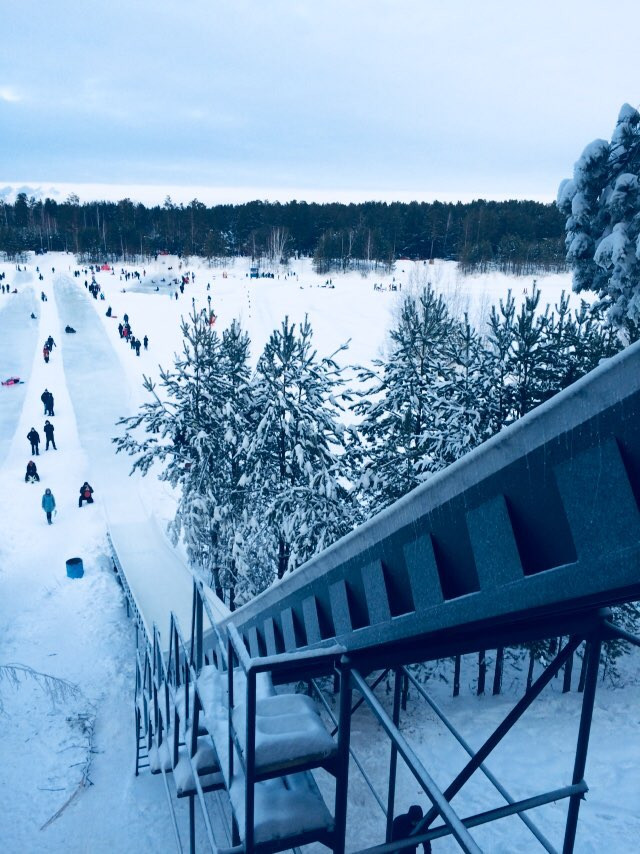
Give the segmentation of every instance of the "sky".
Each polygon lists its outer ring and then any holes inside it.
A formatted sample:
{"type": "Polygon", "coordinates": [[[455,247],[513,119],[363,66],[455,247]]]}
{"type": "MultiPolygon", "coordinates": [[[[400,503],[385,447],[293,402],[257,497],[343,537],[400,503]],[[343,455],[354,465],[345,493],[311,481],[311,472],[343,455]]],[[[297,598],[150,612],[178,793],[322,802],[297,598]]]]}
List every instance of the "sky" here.
{"type": "Polygon", "coordinates": [[[636,0],[617,0],[614,13],[598,0],[483,0],[122,0],[104,2],[0,0],[0,199],[23,187],[46,196],[76,192],[83,199],[128,197],[148,203],[164,199],[239,202],[254,198],[359,201],[364,199],[433,200],[528,198],[554,200],[560,179],[569,176],[582,148],[595,137],[610,138],[621,104],[640,102],[640,56],[637,47],[640,7],[636,0]]]}

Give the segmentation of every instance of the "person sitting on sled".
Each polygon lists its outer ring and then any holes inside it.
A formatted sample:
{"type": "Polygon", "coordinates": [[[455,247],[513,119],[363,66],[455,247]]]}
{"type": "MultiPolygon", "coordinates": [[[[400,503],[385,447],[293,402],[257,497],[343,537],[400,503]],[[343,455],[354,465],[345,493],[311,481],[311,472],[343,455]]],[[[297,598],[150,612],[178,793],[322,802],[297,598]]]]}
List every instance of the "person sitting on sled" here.
{"type": "Polygon", "coordinates": [[[33,483],[40,480],[36,465],[33,460],[32,460],[27,463],[25,478],[25,483],[29,482],[33,483]]]}

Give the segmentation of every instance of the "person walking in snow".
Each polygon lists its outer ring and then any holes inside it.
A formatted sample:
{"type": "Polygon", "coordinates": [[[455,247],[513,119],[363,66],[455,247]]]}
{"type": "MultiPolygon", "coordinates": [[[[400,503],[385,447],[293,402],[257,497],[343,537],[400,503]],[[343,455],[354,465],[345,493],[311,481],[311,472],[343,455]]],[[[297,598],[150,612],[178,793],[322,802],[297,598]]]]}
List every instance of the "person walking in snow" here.
{"type": "Polygon", "coordinates": [[[44,431],[46,438],[46,444],[45,451],[49,449],[49,445],[52,444],[54,450],[57,450],[54,437],[54,427],[49,420],[46,420],[44,426],[44,431]]]}
{"type": "Polygon", "coordinates": [[[27,465],[26,470],[25,479],[25,483],[30,482],[35,482],[40,480],[36,465],[32,459],[27,465]]]}
{"type": "Polygon", "coordinates": [[[118,330],[120,338],[124,337],[123,336],[123,332],[124,328],[122,323],[119,323],[118,326],[118,330]]]}
{"type": "Polygon", "coordinates": [[[82,502],[85,501],[88,503],[93,503],[93,497],[92,499],[93,490],[91,486],[85,481],[81,487],[79,491],[80,493],[78,505],[80,509],[82,506],[82,502]]]}
{"type": "Polygon", "coordinates": [[[148,348],[148,344],[149,340],[147,335],[145,334],[143,341],[144,349],[147,350],[148,348]]]}
{"type": "Polygon", "coordinates": [[[136,339],[135,342],[135,348],[136,354],[139,358],[140,355],[141,343],[140,339],[136,339]]]}
{"type": "Polygon", "coordinates": [[[54,399],[52,393],[47,390],[46,388],[41,396],[41,400],[44,405],[44,412],[45,416],[54,416],[53,408],[54,404],[54,399]]]}
{"type": "Polygon", "coordinates": [[[31,444],[31,455],[39,455],[39,451],[38,447],[40,442],[40,437],[38,433],[33,426],[30,431],[27,435],[27,438],[31,444]]]}
{"type": "Polygon", "coordinates": [[[48,524],[51,525],[52,523],[52,514],[56,506],[55,499],[52,493],[50,488],[47,488],[44,493],[42,499],[42,508],[46,514],[48,524]]]}
{"type": "Polygon", "coordinates": [[[50,349],[48,348],[46,344],[45,344],[43,348],[43,355],[44,360],[48,365],[50,354],[50,349]]]}
{"type": "Polygon", "coordinates": [[[46,344],[50,351],[54,350],[53,349],[56,345],[54,340],[52,336],[50,334],[47,339],[46,344]]]}

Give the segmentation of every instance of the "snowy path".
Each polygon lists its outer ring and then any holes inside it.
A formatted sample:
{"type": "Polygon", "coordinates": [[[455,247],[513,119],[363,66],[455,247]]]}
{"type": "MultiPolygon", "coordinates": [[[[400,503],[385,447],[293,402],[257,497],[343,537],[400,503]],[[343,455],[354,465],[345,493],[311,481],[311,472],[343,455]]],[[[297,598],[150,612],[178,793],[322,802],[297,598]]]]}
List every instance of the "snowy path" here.
{"type": "Polygon", "coordinates": [[[91,461],[91,474],[87,477],[96,490],[95,499],[102,504],[112,539],[127,575],[127,579],[149,630],[156,624],[167,638],[170,611],[175,611],[184,634],[190,632],[192,592],[192,576],[175,551],[167,543],[155,520],[144,505],[137,476],[129,477],[131,462],[129,457],[115,454],[111,439],[118,431],[115,425],[118,418],[129,411],[128,384],[115,351],[85,291],[69,278],[60,277],[55,284],[56,298],[65,321],[78,331],[76,335],[65,335],[63,356],[69,392],[76,412],[81,441],[91,461]]]}
{"type": "MultiPolygon", "coordinates": [[[[0,747],[2,810],[0,814],[0,850],[12,854],[40,850],[73,854],[138,850],[171,851],[174,843],[160,778],[133,775],[133,729],[131,701],[133,682],[133,631],[123,606],[122,595],[106,559],[105,525],[99,506],[77,508],[77,488],[86,477],[100,476],[101,464],[89,460],[98,448],[90,442],[83,448],[80,439],[88,436],[83,407],[79,406],[80,436],[72,400],[77,389],[73,368],[68,388],[65,372],[77,346],[59,328],[71,320],[63,297],[61,318],[49,287],[49,301],[43,304],[38,336],[27,334],[30,305],[27,296],[0,313],[0,342],[17,343],[21,366],[32,363],[25,385],[18,388],[25,407],[3,408],[0,437],[7,454],[0,475],[5,500],[0,518],[0,666],[15,662],[77,684],[75,696],[48,695],[26,675],[18,687],[1,680],[0,702],[4,709],[0,747]],[[57,451],[42,452],[36,459],[42,482],[34,485],[23,483],[29,446],[25,436],[32,425],[42,433],[43,413],[40,395],[46,385],[54,394],[57,451]],[[84,790],[49,827],[39,830],[76,790],[88,750],[82,715],[97,716],[90,778],[94,785],[84,790]],[[45,486],[50,486],[56,497],[58,512],[49,528],[39,503],[45,486]],[[83,557],[86,576],[78,582],[65,577],[65,559],[76,554],[83,557]],[[51,333],[58,344],[48,366],[43,363],[40,340],[51,333]]],[[[92,370],[91,342],[84,341],[83,362],[95,378],[101,374],[92,370]]],[[[66,286],[62,280],[56,290],[64,294],[66,286]]],[[[105,438],[112,431],[103,427],[105,438]]]]}
{"type": "MultiPolygon", "coordinates": [[[[29,319],[31,312],[38,313],[35,296],[30,287],[14,295],[2,295],[3,302],[0,311],[0,379],[4,380],[12,375],[26,379],[33,360],[35,347],[38,336],[38,321],[29,319]]],[[[4,460],[15,434],[17,422],[25,400],[26,384],[9,387],[0,387],[0,461],[4,460]]]]}

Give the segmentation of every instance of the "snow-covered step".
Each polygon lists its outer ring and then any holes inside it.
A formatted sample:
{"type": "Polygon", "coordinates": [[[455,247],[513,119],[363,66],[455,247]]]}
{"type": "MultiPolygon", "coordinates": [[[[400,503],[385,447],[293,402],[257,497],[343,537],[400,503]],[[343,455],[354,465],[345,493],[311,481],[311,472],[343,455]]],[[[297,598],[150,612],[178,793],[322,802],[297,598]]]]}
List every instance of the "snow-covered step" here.
{"type": "Polygon", "coordinates": [[[171,772],[173,768],[172,753],[169,741],[165,739],[159,746],[154,742],[149,750],[148,757],[150,770],[152,774],[159,774],[163,770],[167,773],[171,772]]]}
{"type": "Polygon", "coordinates": [[[216,753],[209,737],[199,737],[195,754],[189,762],[188,747],[190,741],[184,746],[180,748],[178,762],[173,770],[174,778],[178,798],[195,794],[196,788],[194,780],[193,769],[197,771],[203,791],[211,791],[224,788],[225,784],[216,753]]]}
{"type": "MultiPolygon", "coordinates": [[[[327,731],[321,719],[314,702],[310,697],[300,694],[282,694],[258,699],[256,705],[255,740],[255,770],[257,778],[297,768],[309,768],[327,764],[335,756],[337,744],[327,731]]],[[[233,710],[232,720],[239,748],[245,754],[246,725],[246,703],[239,703],[233,710]]]]}
{"type": "MultiPolygon", "coordinates": [[[[283,850],[306,841],[328,839],[334,828],[334,821],[310,772],[303,772],[260,782],[255,785],[254,830],[254,851],[258,845],[281,841],[282,847],[274,848],[270,846],[269,850],[283,850]]],[[[245,795],[244,776],[240,774],[234,778],[230,790],[231,805],[243,840],[245,829],[245,795]]]]}

